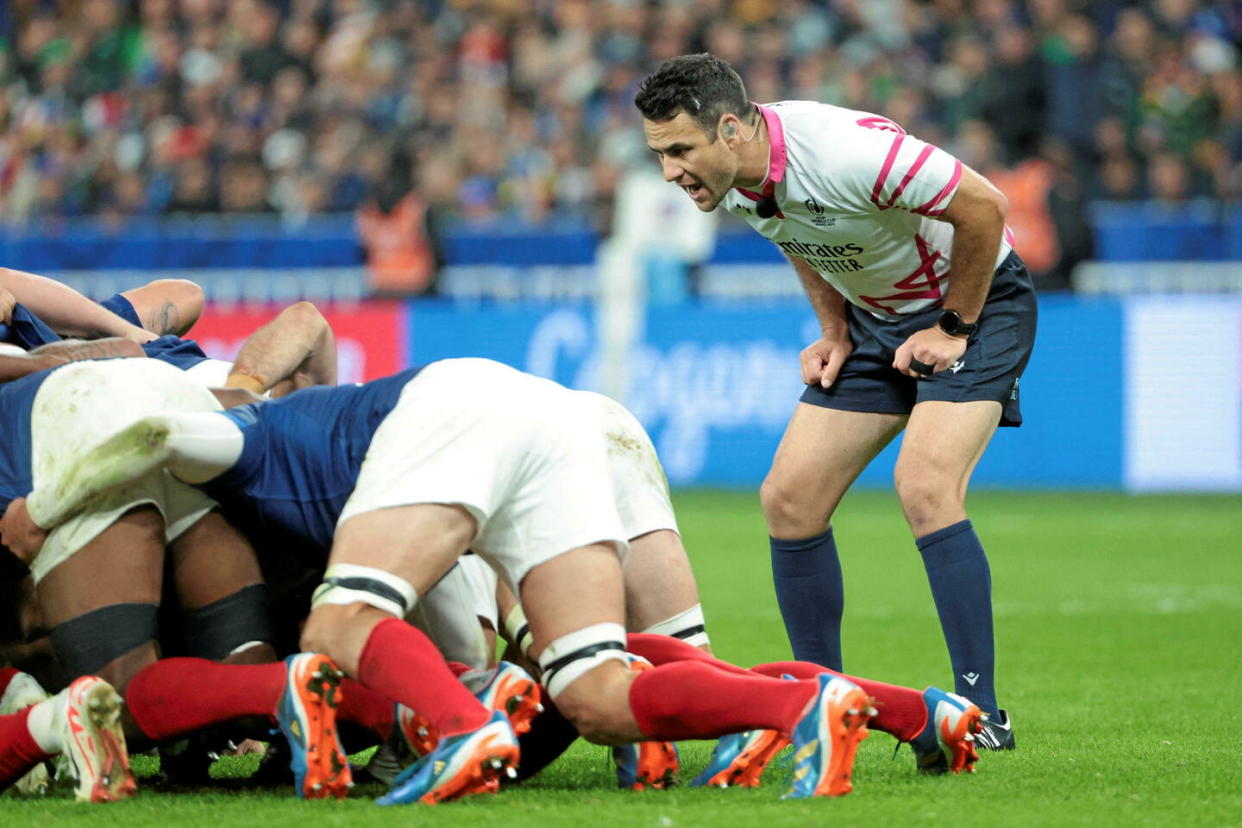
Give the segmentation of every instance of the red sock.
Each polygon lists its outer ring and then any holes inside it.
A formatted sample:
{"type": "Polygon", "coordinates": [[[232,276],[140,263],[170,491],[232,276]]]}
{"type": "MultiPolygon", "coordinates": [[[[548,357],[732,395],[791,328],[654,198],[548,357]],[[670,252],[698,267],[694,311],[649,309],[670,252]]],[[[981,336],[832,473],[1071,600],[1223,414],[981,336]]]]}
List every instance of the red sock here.
{"type": "Polygon", "coordinates": [[[789,733],[818,689],[816,684],[803,681],[782,681],[744,671],[737,674],[720,670],[713,665],[686,660],[642,671],[633,681],[629,695],[631,709],[642,732],[649,740],[668,741],[687,739],[707,739],[752,729],[774,729],[789,733]]]}
{"type": "Polygon", "coordinates": [[[629,633],[627,637],[627,651],[645,658],[655,666],[682,661],[698,661],[732,673],[748,673],[745,668],[723,661],[679,639],[669,636],[645,633],[629,633]]]}
{"type": "Polygon", "coordinates": [[[391,618],[381,622],[374,627],[359,658],[358,680],[380,693],[407,706],[431,722],[442,736],[451,736],[480,728],[490,717],[490,712],[458,681],[446,664],[440,652],[421,631],[399,619],[391,618]]]}
{"type": "Polygon", "coordinates": [[[798,679],[809,679],[826,672],[846,678],[859,686],[874,699],[877,714],[868,721],[868,727],[891,734],[901,741],[909,741],[919,734],[926,725],[927,711],[921,692],[913,689],[860,678],[836,672],[818,665],[802,662],[777,662],[753,667],[754,672],[772,676],[791,675],[798,679]]]}
{"type": "Polygon", "coordinates": [[[381,742],[388,738],[394,721],[394,702],[382,694],[352,679],[347,678],[342,682],[339,706],[337,710],[338,719],[352,722],[367,728],[377,735],[381,742]]]}
{"type": "Polygon", "coordinates": [[[127,687],[125,694],[126,705],[144,734],[157,742],[194,732],[209,726],[248,716],[273,716],[287,680],[284,662],[250,665],[228,665],[197,658],[169,658],[148,666],[136,674],[127,687]]]}
{"type": "Polygon", "coordinates": [[[11,667],[0,667],[0,697],[6,691],[10,681],[21,671],[11,667]]]}
{"type": "Polygon", "coordinates": [[[28,707],[17,713],[0,717],[0,790],[6,788],[40,762],[49,759],[52,755],[43,751],[30,733],[27,727],[27,720],[32,708],[28,707]]]}

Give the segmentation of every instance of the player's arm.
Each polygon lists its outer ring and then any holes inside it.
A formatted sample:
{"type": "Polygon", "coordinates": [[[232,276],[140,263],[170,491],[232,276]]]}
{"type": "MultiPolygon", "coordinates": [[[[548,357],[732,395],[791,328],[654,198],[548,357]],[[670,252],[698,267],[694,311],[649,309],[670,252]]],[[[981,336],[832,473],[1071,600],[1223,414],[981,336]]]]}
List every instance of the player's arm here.
{"type": "Polygon", "coordinates": [[[957,311],[968,324],[976,322],[981,312],[991,285],[1003,232],[1008,203],[1004,195],[984,177],[963,164],[961,181],[946,210],[939,218],[953,225],[954,233],[951,251],[952,279],[942,307],[957,311]]]}
{"type": "Polygon", "coordinates": [[[8,268],[0,268],[0,287],[8,291],[21,303],[58,333],[68,336],[89,337],[125,337],[140,343],[153,340],[157,336],[133,325],[64,284],[42,276],[8,268]]]}
{"type": "Polygon", "coordinates": [[[67,340],[46,344],[31,351],[29,355],[55,359],[62,363],[90,359],[115,358],[121,357],[134,358],[146,356],[140,344],[132,339],[121,337],[109,337],[109,338],[85,341],[81,340],[67,340]]]}
{"type": "MultiPolygon", "coordinates": [[[[966,323],[977,323],[991,285],[1008,206],[1006,197],[981,175],[962,164],[961,180],[944,213],[936,217],[953,225],[954,233],[951,251],[952,279],[942,304],[945,309],[957,311],[966,323]]],[[[893,368],[910,376],[922,376],[910,367],[912,358],[930,366],[933,372],[946,369],[960,359],[967,346],[969,337],[949,335],[936,324],[912,335],[896,350],[893,368]]]]}
{"type": "Polygon", "coordinates": [[[19,379],[33,373],[60,365],[67,361],[63,359],[49,355],[37,355],[9,353],[0,354],[0,383],[9,382],[19,379]]]}
{"type": "Polygon", "coordinates": [[[0,353],[0,383],[12,381],[36,372],[83,359],[114,357],[145,357],[140,345],[130,339],[111,338],[102,340],[84,341],[70,340],[47,344],[28,353],[0,353]]]}
{"type": "Polygon", "coordinates": [[[818,383],[827,388],[835,381],[841,366],[852,351],[852,345],[849,335],[845,306],[846,298],[829,283],[802,258],[788,256],[792,264],[818,320],[822,334],[821,338],[803,350],[800,356],[803,382],[807,384],[818,383]]]}
{"type": "Polygon", "coordinates": [[[296,388],[318,385],[336,385],[337,357],[334,335],[326,320],[311,302],[299,302],[285,309],[274,319],[255,332],[243,345],[236,358],[226,383],[228,388],[242,388],[261,394],[286,381],[296,388]]]}

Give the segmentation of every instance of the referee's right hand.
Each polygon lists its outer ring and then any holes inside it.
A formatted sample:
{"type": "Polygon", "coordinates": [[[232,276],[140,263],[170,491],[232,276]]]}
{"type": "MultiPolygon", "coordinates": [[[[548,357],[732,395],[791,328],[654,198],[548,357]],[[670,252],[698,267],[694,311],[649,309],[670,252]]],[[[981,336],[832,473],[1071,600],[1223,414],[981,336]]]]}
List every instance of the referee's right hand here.
{"type": "Polygon", "coordinates": [[[836,379],[842,365],[852,351],[852,344],[847,333],[840,337],[825,336],[810,345],[801,352],[800,358],[803,382],[808,385],[819,383],[824,389],[830,387],[836,379]]]}

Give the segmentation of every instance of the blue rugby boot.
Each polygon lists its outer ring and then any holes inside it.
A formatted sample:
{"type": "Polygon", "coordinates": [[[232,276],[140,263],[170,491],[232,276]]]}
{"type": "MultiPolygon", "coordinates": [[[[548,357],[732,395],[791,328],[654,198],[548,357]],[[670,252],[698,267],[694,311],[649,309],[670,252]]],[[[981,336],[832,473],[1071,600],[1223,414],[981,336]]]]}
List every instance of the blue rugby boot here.
{"type": "Polygon", "coordinates": [[[679,752],[675,743],[647,741],[611,747],[611,751],[619,787],[637,791],[648,789],[667,789],[676,785],[679,768],[679,752]]]}
{"type": "Polygon", "coordinates": [[[922,695],[927,709],[927,722],[922,732],[910,743],[915,753],[919,772],[924,774],[971,773],[979,757],[975,747],[976,736],[981,730],[986,717],[976,705],[964,697],[929,686],[922,695]]]}
{"type": "MultiPolygon", "coordinates": [[[[671,742],[646,741],[611,747],[611,752],[619,787],[630,790],[641,791],[647,789],[666,789],[674,786],[678,783],[677,775],[680,769],[679,752],[675,744],[671,742]]],[[[625,653],[631,670],[637,672],[653,669],[652,664],[642,656],[625,653]]]]}
{"type": "Polygon", "coordinates": [[[518,665],[501,660],[484,686],[474,694],[486,708],[505,712],[516,736],[521,736],[530,731],[532,720],[543,711],[540,686],[530,674],[518,665]]]}
{"type": "Polygon", "coordinates": [[[490,720],[477,730],[450,737],[442,737],[436,749],[410,766],[397,777],[390,792],[376,801],[381,805],[401,805],[419,802],[431,805],[454,800],[469,795],[496,792],[502,775],[515,776],[519,757],[518,743],[506,715],[501,711],[493,711],[490,720]]]}
{"type": "Polygon", "coordinates": [[[340,700],[340,684],[344,675],[327,655],[312,653],[301,653],[285,658],[287,675],[285,688],[277,707],[277,722],[287,740],[291,754],[290,764],[298,796],[304,798],[344,798],[352,784],[351,771],[336,731],[336,709],[340,700]]]}
{"type": "Polygon", "coordinates": [[[759,787],[764,770],[780,751],[791,743],[789,738],[776,730],[752,730],[723,737],[719,740],[705,769],[690,783],[690,787],[759,787]]]}
{"type": "Polygon", "coordinates": [[[857,748],[868,733],[866,723],[875,712],[870,699],[861,688],[844,678],[826,673],[817,676],[820,691],[793,730],[792,738],[794,749],[790,788],[781,798],[786,799],[822,796],[841,796],[852,791],[851,775],[857,748]]]}

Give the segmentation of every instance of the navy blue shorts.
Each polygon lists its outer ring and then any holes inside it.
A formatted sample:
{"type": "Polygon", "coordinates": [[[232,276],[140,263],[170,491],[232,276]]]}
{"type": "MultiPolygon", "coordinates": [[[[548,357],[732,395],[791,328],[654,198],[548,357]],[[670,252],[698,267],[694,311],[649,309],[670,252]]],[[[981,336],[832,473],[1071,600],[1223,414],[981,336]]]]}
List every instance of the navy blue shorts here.
{"type": "Polygon", "coordinates": [[[131,302],[125,297],[119,293],[107,299],[99,302],[101,306],[124,319],[128,322],[140,328],[145,327],[139,318],[131,302]]]}
{"type": "Polygon", "coordinates": [[[832,386],[826,390],[817,384],[809,385],[801,397],[802,402],[828,408],[863,412],[908,415],[917,403],[929,400],[956,402],[995,400],[1003,405],[1000,426],[1019,426],[1022,422],[1019,394],[1019,379],[1031,355],[1035,337],[1037,310],[1034,288],[1024,262],[1013,252],[997,268],[975,335],[971,338],[959,366],[920,379],[903,375],[891,367],[897,348],[914,332],[934,326],[942,310],[939,306],[895,321],[879,319],[851,304],[847,304],[848,325],[854,348],[832,386]]]}

